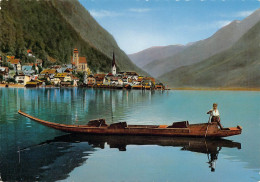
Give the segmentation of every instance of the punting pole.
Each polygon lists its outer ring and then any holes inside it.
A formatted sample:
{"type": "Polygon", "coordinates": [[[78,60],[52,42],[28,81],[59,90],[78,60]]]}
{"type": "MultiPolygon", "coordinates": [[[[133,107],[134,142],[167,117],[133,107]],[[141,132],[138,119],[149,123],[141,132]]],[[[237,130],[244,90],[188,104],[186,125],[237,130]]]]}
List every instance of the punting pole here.
{"type": "Polygon", "coordinates": [[[207,134],[207,133],[210,121],[211,117],[210,115],[209,118],[206,131],[205,134],[205,139],[207,134]]]}

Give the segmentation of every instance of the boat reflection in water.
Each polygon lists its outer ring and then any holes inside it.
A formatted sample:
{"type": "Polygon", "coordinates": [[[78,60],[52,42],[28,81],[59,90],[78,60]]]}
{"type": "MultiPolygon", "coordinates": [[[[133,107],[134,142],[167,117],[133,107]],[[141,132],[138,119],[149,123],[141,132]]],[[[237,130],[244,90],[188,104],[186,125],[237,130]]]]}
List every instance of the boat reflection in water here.
{"type": "Polygon", "coordinates": [[[103,149],[106,143],[112,148],[117,148],[121,151],[126,151],[127,145],[153,145],[164,146],[181,147],[181,150],[202,153],[207,154],[208,158],[208,162],[212,172],[216,171],[215,170],[215,166],[218,155],[222,147],[233,148],[241,149],[241,144],[237,142],[234,142],[230,140],[222,139],[210,139],[198,138],[176,137],[164,137],[152,136],[150,137],[144,136],[92,136],[84,135],[80,136],[71,134],[72,135],[67,135],[55,138],[57,141],[62,140],[68,142],[79,141],[84,142],[82,141],[86,141],[94,147],[99,147],[103,149]]]}
{"type": "Polygon", "coordinates": [[[215,170],[215,164],[220,150],[225,147],[241,149],[241,144],[239,143],[224,139],[215,139],[217,140],[200,138],[166,137],[133,136],[96,136],[90,135],[68,134],[57,137],[52,140],[48,140],[39,144],[22,149],[19,151],[21,160],[20,167],[25,167],[25,169],[20,170],[19,176],[9,178],[6,176],[5,180],[22,180],[18,178],[23,176],[23,180],[36,180],[53,181],[66,179],[71,171],[75,168],[85,163],[90,154],[95,152],[95,148],[99,148],[104,149],[107,144],[111,148],[117,148],[121,151],[126,151],[128,145],[150,145],[180,147],[181,150],[201,153],[207,154],[209,160],[208,162],[212,172],[215,170]],[[40,158],[31,160],[32,156],[37,156],[40,158]]]}

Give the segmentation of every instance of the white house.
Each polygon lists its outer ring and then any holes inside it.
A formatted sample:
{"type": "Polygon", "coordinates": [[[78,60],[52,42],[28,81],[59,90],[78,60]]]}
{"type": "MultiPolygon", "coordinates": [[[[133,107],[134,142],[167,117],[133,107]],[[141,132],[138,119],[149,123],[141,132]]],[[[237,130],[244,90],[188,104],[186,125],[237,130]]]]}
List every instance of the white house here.
{"type": "Polygon", "coordinates": [[[59,85],[61,81],[59,78],[54,78],[50,80],[52,81],[51,82],[55,85],[59,85]]]}
{"type": "Polygon", "coordinates": [[[126,71],[125,76],[133,80],[137,80],[139,76],[136,72],[127,72],[126,71]]]}
{"type": "Polygon", "coordinates": [[[15,80],[16,82],[21,84],[26,85],[26,83],[30,81],[30,76],[25,75],[22,73],[18,74],[16,77],[15,75],[15,80]]]}

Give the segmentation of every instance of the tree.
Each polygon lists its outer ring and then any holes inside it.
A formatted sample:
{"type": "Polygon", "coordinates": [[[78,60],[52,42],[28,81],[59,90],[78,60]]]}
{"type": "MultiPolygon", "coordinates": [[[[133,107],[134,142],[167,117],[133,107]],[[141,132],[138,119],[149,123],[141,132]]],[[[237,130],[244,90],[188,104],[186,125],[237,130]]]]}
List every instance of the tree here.
{"type": "Polygon", "coordinates": [[[2,65],[4,67],[8,67],[10,69],[8,70],[13,70],[14,68],[13,67],[9,62],[5,61],[5,60],[4,58],[2,65]]]}
{"type": "Polygon", "coordinates": [[[3,80],[3,75],[0,75],[0,82],[4,81],[3,80]]]}
{"type": "Polygon", "coordinates": [[[38,66],[38,70],[40,74],[41,73],[43,69],[42,68],[41,66],[38,66]]]}
{"type": "Polygon", "coordinates": [[[84,83],[84,73],[82,72],[77,72],[76,76],[79,78],[79,82],[82,83],[84,83]]]}
{"type": "Polygon", "coordinates": [[[15,79],[13,78],[9,78],[6,80],[8,83],[13,82],[11,83],[16,83],[15,79]]]}

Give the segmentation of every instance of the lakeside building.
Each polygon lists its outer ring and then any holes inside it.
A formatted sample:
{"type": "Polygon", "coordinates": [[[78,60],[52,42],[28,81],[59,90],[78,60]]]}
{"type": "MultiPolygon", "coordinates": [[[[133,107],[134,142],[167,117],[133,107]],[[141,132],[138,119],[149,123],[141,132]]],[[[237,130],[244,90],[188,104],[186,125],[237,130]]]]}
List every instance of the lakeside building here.
{"type": "Polygon", "coordinates": [[[37,70],[38,73],[38,68],[36,65],[35,70],[31,69],[34,67],[30,64],[26,64],[28,65],[23,65],[22,68],[22,72],[26,75],[30,75],[28,76],[33,75],[34,75],[37,70]]]}
{"type": "Polygon", "coordinates": [[[15,81],[20,84],[25,85],[26,85],[26,83],[30,81],[30,76],[26,75],[22,72],[19,72],[21,73],[17,73],[19,74],[15,76],[15,81]]]}
{"type": "Polygon", "coordinates": [[[11,58],[6,61],[11,64],[11,65],[14,69],[16,71],[20,71],[22,68],[20,59],[17,59],[11,58]]]}
{"type": "Polygon", "coordinates": [[[54,80],[56,78],[57,80],[57,78],[61,81],[68,82],[66,81],[71,81],[71,77],[69,73],[63,72],[65,73],[56,73],[54,77],[54,80]]]}
{"type": "Polygon", "coordinates": [[[75,66],[76,70],[82,72],[88,72],[89,69],[88,66],[87,62],[86,57],[79,57],[79,52],[77,48],[76,47],[73,51],[73,56],[71,58],[71,64],[75,66]]]}
{"type": "MultiPolygon", "coordinates": [[[[92,74],[88,66],[86,57],[80,57],[78,49],[74,48],[73,51],[73,57],[71,57],[71,64],[57,65],[53,58],[49,57],[48,59],[52,59],[53,63],[49,67],[44,69],[39,73],[39,67],[42,67],[43,60],[35,58],[34,63],[24,63],[22,67],[20,59],[15,59],[15,56],[6,56],[9,68],[7,67],[0,67],[0,74],[3,75],[4,81],[12,82],[13,78],[17,83],[25,85],[27,81],[29,86],[38,86],[43,85],[56,86],[64,86],[68,87],[75,86],[82,86],[102,88],[124,88],[131,89],[129,88],[138,89],[164,89],[163,84],[155,84],[155,79],[151,77],[145,77],[133,71],[122,71],[118,72],[117,68],[116,59],[115,53],[113,51],[113,57],[111,61],[111,72],[107,73],[98,73],[92,74]],[[11,66],[15,69],[10,71],[11,66]],[[79,75],[80,79],[77,77],[79,75]]],[[[1,61],[3,58],[1,55],[1,61]]]]}
{"type": "Polygon", "coordinates": [[[86,80],[87,85],[92,86],[94,86],[96,84],[96,80],[94,76],[93,75],[89,75],[87,78],[87,82],[86,80]]]}
{"type": "Polygon", "coordinates": [[[102,74],[95,74],[94,77],[96,80],[96,84],[99,86],[103,84],[103,81],[106,75],[107,74],[100,73],[102,74]]]}
{"type": "MultiPolygon", "coordinates": [[[[86,79],[84,83],[85,83],[87,87],[116,88],[123,88],[144,89],[154,89],[155,87],[155,79],[151,77],[144,77],[133,71],[122,72],[117,72],[115,55],[113,52],[113,56],[111,68],[111,72],[107,74],[101,73],[93,75],[87,75],[89,76],[84,79],[86,79]]],[[[157,88],[162,88],[159,86],[157,86],[157,88]]]]}
{"type": "Polygon", "coordinates": [[[2,75],[4,81],[5,80],[9,77],[9,68],[7,67],[0,67],[0,75],[2,75]]]}
{"type": "Polygon", "coordinates": [[[57,70],[55,69],[46,69],[42,71],[39,75],[39,79],[43,79],[44,78],[48,80],[49,82],[53,77],[54,79],[54,77],[57,72],[57,70]]]}

